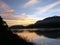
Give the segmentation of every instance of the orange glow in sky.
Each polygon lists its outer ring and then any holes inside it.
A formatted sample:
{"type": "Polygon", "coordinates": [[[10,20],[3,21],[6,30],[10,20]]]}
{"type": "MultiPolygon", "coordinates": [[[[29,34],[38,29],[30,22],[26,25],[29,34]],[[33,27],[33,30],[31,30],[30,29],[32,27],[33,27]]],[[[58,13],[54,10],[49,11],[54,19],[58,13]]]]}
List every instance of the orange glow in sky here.
{"type": "Polygon", "coordinates": [[[37,21],[33,20],[5,20],[9,26],[16,25],[24,25],[25,26],[31,24],[33,24],[37,21]]]}

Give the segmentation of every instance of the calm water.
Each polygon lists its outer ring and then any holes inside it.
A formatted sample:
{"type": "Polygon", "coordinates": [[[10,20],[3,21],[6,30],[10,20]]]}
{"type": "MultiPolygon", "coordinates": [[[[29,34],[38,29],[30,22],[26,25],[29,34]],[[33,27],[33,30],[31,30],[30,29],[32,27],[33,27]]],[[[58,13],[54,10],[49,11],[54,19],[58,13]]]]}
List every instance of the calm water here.
{"type": "Polygon", "coordinates": [[[35,33],[36,32],[30,32],[26,30],[38,30],[36,29],[19,29],[21,30],[25,30],[22,32],[17,33],[18,36],[20,36],[28,41],[35,43],[37,45],[60,45],[60,39],[56,39],[48,38],[42,35],[40,35],[40,36],[35,33]]]}

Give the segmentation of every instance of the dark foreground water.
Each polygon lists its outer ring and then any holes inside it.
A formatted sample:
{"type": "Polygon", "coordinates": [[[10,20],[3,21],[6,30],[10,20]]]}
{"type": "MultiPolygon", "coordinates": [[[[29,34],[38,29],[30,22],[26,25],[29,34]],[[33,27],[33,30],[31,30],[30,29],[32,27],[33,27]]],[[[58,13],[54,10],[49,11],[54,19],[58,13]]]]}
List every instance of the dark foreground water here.
{"type": "Polygon", "coordinates": [[[26,30],[37,30],[35,29],[19,29],[21,30],[25,30],[22,32],[18,32],[16,33],[17,35],[22,37],[22,38],[27,40],[28,41],[32,42],[36,45],[60,45],[60,39],[59,38],[55,39],[51,38],[48,38],[42,35],[40,35],[40,36],[35,33],[36,32],[30,32],[26,30]]]}

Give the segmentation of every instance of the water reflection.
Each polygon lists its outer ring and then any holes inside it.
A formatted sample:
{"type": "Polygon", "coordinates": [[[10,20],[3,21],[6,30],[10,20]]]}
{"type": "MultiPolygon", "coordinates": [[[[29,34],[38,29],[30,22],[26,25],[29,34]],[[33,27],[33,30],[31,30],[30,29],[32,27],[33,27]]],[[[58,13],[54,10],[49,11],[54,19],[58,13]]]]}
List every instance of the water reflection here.
{"type": "Polygon", "coordinates": [[[23,38],[28,40],[29,41],[35,41],[33,40],[40,37],[35,33],[33,32],[24,31],[26,32],[18,33],[17,34],[23,38]]]}
{"type": "MultiPolygon", "coordinates": [[[[60,45],[60,39],[56,39],[48,38],[42,35],[40,35],[40,36],[35,33],[36,32],[31,32],[27,31],[28,29],[26,31],[26,29],[22,32],[16,34],[27,40],[28,41],[35,43],[37,45],[60,45]]],[[[30,28],[29,30],[31,30],[30,28]]],[[[33,30],[34,30],[34,29],[33,28],[33,30]]]]}

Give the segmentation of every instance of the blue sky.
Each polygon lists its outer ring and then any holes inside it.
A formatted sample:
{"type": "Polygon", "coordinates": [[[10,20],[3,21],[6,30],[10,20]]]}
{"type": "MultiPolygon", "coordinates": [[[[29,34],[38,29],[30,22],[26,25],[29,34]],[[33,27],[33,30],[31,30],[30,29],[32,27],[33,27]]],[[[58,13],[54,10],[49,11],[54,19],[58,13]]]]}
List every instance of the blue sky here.
{"type": "Polygon", "coordinates": [[[34,20],[34,21],[43,19],[50,16],[56,16],[54,15],[59,16],[60,16],[60,0],[0,0],[0,16],[1,16],[6,20],[23,20],[21,21],[28,20],[34,20]]]}

